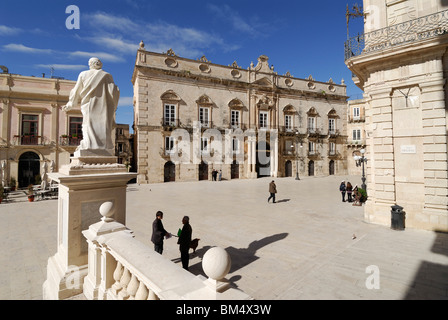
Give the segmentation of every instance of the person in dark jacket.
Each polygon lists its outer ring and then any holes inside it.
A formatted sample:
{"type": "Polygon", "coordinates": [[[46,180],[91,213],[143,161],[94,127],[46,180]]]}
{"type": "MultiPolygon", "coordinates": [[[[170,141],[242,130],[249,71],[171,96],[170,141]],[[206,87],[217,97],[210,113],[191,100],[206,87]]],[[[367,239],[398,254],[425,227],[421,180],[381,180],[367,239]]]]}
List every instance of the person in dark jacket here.
{"type": "Polygon", "coordinates": [[[188,271],[189,259],[189,253],[190,245],[192,237],[192,229],[189,223],[189,218],[188,216],[184,216],[182,220],[183,226],[182,230],[177,243],[179,244],[179,250],[180,248],[182,266],[184,269],[188,271]]]}
{"type": "Polygon", "coordinates": [[[345,181],[342,181],[340,185],[339,190],[341,192],[342,198],[342,202],[345,202],[346,188],[346,186],[345,181]]]}
{"type": "Polygon", "coordinates": [[[154,244],[154,250],[160,254],[162,254],[163,250],[163,241],[165,236],[166,238],[169,234],[164,228],[162,221],[163,217],[163,212],[159,211],[158,210],[156,214],[156,218],[153,222],[152,227],[152,235],[151,240],[154,244]]]}

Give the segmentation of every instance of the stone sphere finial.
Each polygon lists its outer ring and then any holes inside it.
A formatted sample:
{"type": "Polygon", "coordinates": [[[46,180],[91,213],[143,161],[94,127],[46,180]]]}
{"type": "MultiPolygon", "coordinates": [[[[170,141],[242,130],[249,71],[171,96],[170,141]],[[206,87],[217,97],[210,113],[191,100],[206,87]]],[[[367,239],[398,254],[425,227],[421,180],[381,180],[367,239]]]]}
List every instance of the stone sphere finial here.
{"type": "Polygon", "coordinates": [[[210,279],[218,281],[223,279],[229,273],[231,266],[231,259],[229,254],[222,248],[218,247],[215,247],[208,250],[203,257],[202,266],[205,273],[210,279]]]}
{"type": "Polygon", "coordinates": [[[114,213],[114,206],[113,202],[106,202],[102,204],[99,209],[100,214],[103,216],[102,221],[107,222],[113,221],[112,217],[114,213]]]}

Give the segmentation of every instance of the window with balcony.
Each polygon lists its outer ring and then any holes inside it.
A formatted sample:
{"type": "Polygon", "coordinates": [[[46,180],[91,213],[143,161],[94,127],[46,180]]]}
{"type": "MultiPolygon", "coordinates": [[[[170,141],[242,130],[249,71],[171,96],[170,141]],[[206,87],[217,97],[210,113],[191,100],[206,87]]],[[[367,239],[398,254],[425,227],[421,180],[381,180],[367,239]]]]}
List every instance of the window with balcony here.
{"type": "Polygon", "coordinates": [[[336,153],[336,144],[334,142],[330,142],[329,147],[329,154],[331,155],[335,155],[336,153]]]}
{"type": "Polygon", "coordinates": [[[268,129],[268,112],[266,111],[260,111],[259,114],[259,128],[262,129],[268,129]]]}
{"type": "Polygon", "coordinates": [[[359,129],[354,129],[353,132],[353,140],[356,141],[360,141],[361,139],[361,130],[359,129]]]}
{"type": "Polygon", "coordinates": [[[231,116],[230,123],[232,128],[240,128],[240,111],[238,110],[231,110],[231,116]]]}
{"type": "Polygon", "coordinates": [[[78,146],[83,137],[82,134],[82,126],[83,118],[81,117],[70,117],[69,120],[69,131],[68,140],[69,138],[68,144],[74,146],[78,146]]]}
{"type": "Polygon", "coordinates": [[[172,104],[165,104],[164,107],[164,114],[163,125],[168,126],[175,126],[176,124],[176,105],[172,104]]]}
{"type": "Polygon", "coordinates": [[[206,107],[200,107],[199,110],[199,121],[202,127],[210,128],[210,108],[206,107]]]}
{"type": "Polygon", "coordinates": [[[315,133],[316,131],[316,118],[314,117],[308,117],[308,122],[307,126],[309,134],[310,133],[315,133]]]}
{"type": "Polygon", "coordinates": [[[336,120],[337,119],[331,118],[329,120],[329,134],[331,135],[336,133],[336,120]]]}
{"type": "Polygon", "coordinates": [[[315,142],[309,142],[308,145],[308,154],[310,155],[314,155],[316,151],[315,148],[315,142]]]}
{"type": "Polygon", "coordinates": [[[289,132],[293,130],[293,124],[292,115],[285,115],[285,130],[289,132]]]}
{"type": "Polygon", "coordinates": [[[353,119],[355,120],[359,120],[360,118],[360,108],[358,107],[354,107],[353,110],[353,119]]]}
{"type": "Polygon", "coordinates": [[[21,138],[20,140],[22,145],[37,145],[39,136],[38,137],[39,116],[37,115],[31,115],[23,114],[22,117],[22,127],[21,138]]]}

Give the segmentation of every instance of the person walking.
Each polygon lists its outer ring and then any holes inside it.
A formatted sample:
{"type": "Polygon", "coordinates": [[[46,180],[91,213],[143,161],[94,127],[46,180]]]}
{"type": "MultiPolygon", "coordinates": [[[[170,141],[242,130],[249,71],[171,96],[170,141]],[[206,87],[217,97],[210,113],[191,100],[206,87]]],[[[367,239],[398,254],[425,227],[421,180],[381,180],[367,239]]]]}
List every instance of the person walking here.
{"type": "Polygon", "coordinates": [[[183,226],[178,241],[181,257],[182,267],[186,270],[188,271],[189,259],[189,253],[190,245],[192,237],[192,229],[189,223],[189,218],[188,216],[184,216],[182,220],[183,226]]]}
{"type": "Polygon", "coordinates": [[[345,202],[346,188],[345,181],[342,181],[340,185],[339,190],[341,192],[342,196],[342,202],[345,202]]]}
{"type": "Polygon", "coordinates": [[[273,203],[277,203],[275,201],[275,194],[277,193],[276,184],[275,186],[275,182],[276,181],[272,180],[269,185],[269,191],[270,195],[268,199],[268,204],[271,198],[273,199],[273,203]]]}
{"type": "Polygon", "coordinates": [[[154,244],[154,250],[160,254],[162,254],[163,250],[163,243],[164,237],[168,238],[169,234],[164,228],[162,221],[163,217],[163,212],[159,211],[158,210],[156,214],[156,218],[153,222],[152,227],[152,235],[151,240],[154,244]]]}

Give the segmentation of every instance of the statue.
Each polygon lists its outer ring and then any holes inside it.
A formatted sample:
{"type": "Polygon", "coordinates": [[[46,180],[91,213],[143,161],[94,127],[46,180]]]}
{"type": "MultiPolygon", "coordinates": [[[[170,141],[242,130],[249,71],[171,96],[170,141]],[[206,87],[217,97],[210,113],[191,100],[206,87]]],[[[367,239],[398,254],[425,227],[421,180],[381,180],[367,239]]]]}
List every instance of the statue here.
{"type": "Polygon", "coordinates": [[[102,70],[102,62],[97,58],[92,58],[88,61],[90,70],[81,72],[75,85],[70,94],[68,103],[62,108],[65,112],[76,106],[80,103],[83,117],[82,132],[83,138],[75,153],[75,157],[86,156],[114,156],[114,148],[112,134],[115,127],[115,113],[118,105],[119,95],[119,89],[114,83],[113,78],[110,74],[102,70]]]}

